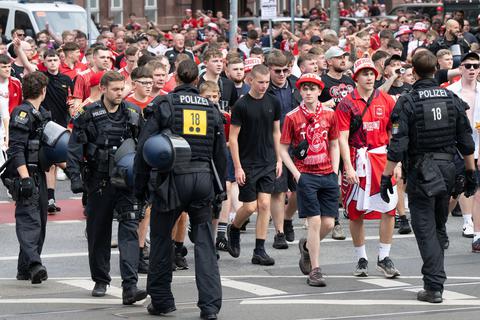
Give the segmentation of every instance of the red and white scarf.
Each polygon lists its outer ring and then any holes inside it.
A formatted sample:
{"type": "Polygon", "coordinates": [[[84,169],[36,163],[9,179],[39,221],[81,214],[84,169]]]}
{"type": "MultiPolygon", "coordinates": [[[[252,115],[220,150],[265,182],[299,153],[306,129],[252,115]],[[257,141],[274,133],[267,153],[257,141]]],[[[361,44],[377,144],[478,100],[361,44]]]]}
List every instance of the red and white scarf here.
{"type": "Polygon", "coordinates": [[[304,129],[302,129],[302,135],[307,141],[309,145],[307,156],[303,161],[305,165],[313,165],[327,161],[326,157],[328,156],[324,149],[328,147],[328,132],[321,125],[323,107],[320,102],[317,103],[314,113],[310,112],[303,100],[299,107],[306,119],[306,125],[304,129]]]}

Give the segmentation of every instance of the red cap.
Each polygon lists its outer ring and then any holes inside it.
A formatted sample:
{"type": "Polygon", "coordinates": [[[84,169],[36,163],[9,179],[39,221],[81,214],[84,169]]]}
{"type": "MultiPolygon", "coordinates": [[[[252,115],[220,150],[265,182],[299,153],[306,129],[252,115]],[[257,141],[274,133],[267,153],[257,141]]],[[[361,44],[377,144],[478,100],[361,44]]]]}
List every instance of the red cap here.
{"type": "Polygon", "coordinates": [[[443,11],[443,7],[441,6],[439,6],[435,9],[438,11],[443,11]]]}
{"type": "Polygon", "coordinates": [[[261,64],[261,62],[260,58],[246,58],[244,62],[244,72],[247,73],[251,71],[255,65],[261,64]]]}
{"type": "Polygon", "coordinates": [[[321,90],[323,90],[325,86],[324,83],[318,75],[313,73],[308,73],[301,75],[301,77],[297,80],[296,85],[296,86],[299,90],[301,86],[304,83],[313,83],[319,86],[321,90]]]}
{"type": "Polygon", "coordinates": [[[354,64],[354,69],[353,80],[356,81],[356,77],[359,72],[364,69],[370,69],[375,73],[375,77],[379,76],[378,75],[378,72],[375,67],[373,61],[369,58],[363,58],[356,60],[354,64]]]}

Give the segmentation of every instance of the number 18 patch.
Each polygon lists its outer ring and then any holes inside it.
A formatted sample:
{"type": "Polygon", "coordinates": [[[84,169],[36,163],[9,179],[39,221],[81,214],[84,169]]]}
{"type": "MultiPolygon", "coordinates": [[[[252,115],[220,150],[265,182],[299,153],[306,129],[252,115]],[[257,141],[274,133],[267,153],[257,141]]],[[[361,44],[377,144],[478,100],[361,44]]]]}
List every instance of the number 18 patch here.
{"type": "Polygon", "coordinates": [[[438,129],[447,128],[449,124],[448,119],[448,114],[447,107],[445,102],[441,102],[439,103],[429,104],[423,105],[424,118],[425,124],[425,129],[429,130],[434,129],[438,129]]]}
{"type": "Polygon", "coordinates": [[[197,135],[206,136],[207,130],[207,111],[203,110],[199,110],[183,109],[183,135],[197,135]]]}

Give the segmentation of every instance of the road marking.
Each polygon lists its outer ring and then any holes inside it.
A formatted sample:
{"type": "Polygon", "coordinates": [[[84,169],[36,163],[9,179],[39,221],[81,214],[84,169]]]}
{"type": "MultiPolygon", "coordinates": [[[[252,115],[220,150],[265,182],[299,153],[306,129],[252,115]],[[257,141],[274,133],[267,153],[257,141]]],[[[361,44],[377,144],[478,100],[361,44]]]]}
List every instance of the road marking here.
{"type": "MultiPolygon", "coordinates": [[[[443,295],[442,295],[444,299],[453,300],[473,299],[477,299],[477,297],[464,294],[452,291],[446,290],[444,290],[443,295]]],[[[411,288],[413,289],[405,289],[405,291],[407,291],[416,293],[423,289],[415,289],[411,288]]]]}
{"type": "Polygon", "coordinates": [[[389,279],[384,279],[380,278],[378,279],[359,279],[359,281],[365,283],[375,285],[386,288],[397,287],[407,287],[411,286],[411,284],[398,281],[389,279]]]}
{"type": "Polygon", "coordinates": [[[84,223],[84,220],[59,220],[57,221],[49,221],[49,223],[60,224],[71,224],[84,223]]]}
{"type": "MultiPolygon", "coordinates": [[[[337,240],[329,238],[325,239],[324,239],[320,242],[324,243],[331,242],[335,242],[340,243],[344,241],[350,241],[353,239],[350,237],[348,237],[344,240],[337,240]]],[[[393,235],[393,239],[413,238],[416,236],[413,234],[408,234],[406,235],[393,235]]],[[[366,235],[365,240],[378,240],[379,238],[379,236],[367,236],[366,235]]],[[[288,242],[288,244],[293,245],[298,244],[299,240],[295,240],[292,242],[288,242]]]]}
{"type": "MultiPolygon", "coordinates": [[[[376,305],[421,306],[428,306],[429,303],[413,300],[379,300],[375,299],[369,300],[356,300],[334,299],[301,299],[297,300],[289,299],[257,299],[253,300],[246,299],[239,304],[246,305],[315,305],[355,305],[359,306],[376,305]]],[[[477,299],[473,300],[449,300],[445,299],[442,304],[443,307],[444,305],[451,306],[473,306],[478,307],[480,300],[477,299]]]]}
{"type": "MultiPolygon", "coordinates": [[[[58,281],[58,283],[61,283],[70,286],[81,288],[90,291],[92,290],[94,286],[94,282],[90,280],[68,280],[66,281],[58,281]]],[[[109,285],[107,288],[106,294],[120,298],[122,297],[122,289],[114,286],[109,285]]]]}
{"type": "Polygon", "coordinates": [[[13,203],[11,201],[0,201],[0,204],[4,204],[13,203]]]}
{"type": "MultiPolygon", "coordinates": [[[[42,254],[41,257],[42,259],[55,258],[76,257],[88,256],[88,252],[78,252],[74,253],[68,253],[48,254],[42,254]]],[[[7,256],[3,257],[0,257],[0,261],[16,261],[18,260],[18,256],[7,256]]],[[[112,250],[111,253],[113,255],[118,255],[120,251],[116,250],[112,250]]]]}
{"type": "Polygon", "coordinates": [[[82,198],[82,196],[71,196],[73,197],[69,197],[69,199],[74,200],[81,200],[82,198]]]}
{"type": "Polygon", "coordinates": [[[255,284],[244,282],[237,281],[225,278],[222,278],[222,286],[231,288],[247,292],[259,296],[265,296],[280,295],[287,294],[287,292],[255,284]]]}
{"type": "Polygon", "coordinates": [[[122,303],[122,301],[118,299],[109,299],[97,298],[99,299],[89,298],[85,299],[79,298],[43,298],[23,299],[19,299],[0,299],[0,304],[90,304],[113,305],[117,305],[122,303]]]}

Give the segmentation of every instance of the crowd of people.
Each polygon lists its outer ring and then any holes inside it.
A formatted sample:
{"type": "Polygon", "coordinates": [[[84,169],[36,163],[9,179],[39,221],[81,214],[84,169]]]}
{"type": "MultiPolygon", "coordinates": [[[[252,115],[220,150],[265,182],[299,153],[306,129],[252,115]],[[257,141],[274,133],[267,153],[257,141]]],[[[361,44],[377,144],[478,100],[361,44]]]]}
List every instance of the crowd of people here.
{"type": "MultiPolygon", "coordinates": [[[[412,233],[407,208],[406,180],[408,158],[395,159],[399,164],[392,168],[393,180],[382,175],[387,159],[389,140],[402,128],[394,121],[396,101],[416,88],[421,78],[431,74],[420,69],[435,62],[434,80],[441,93],[450,92],[463,99],[475,147],[474,158],[478,158],[480,119],[480,28],[472,27],[460,10],[449,16],[440,9],[434,17],[401,11],[396,19],[384,18],[384,5],[360,3],[349,9],[340,1],[339,15],[370,19],[343,22],[338,32],[329,28],[329,18],[324,9],[315,7],[302,12],[305,21],[295,26],[293,34],[288,23],[273,24],[273,29],[250,22],[233,36],[229,32],[229,23],[220,12],[185,10],[184,20],[165,31],[154,24],[140,25],[132,14],[126,25],[100,26],[101,34],[91,46],[81,30],[64,31],[60,37],[47,28],[31,39],[19,27],[11,31],[12,42],[0,44],[0,164],[17,153],[18,131],[30,129],[24,109],[17,108],[24,100],[35,106],[37,102],[50,113],[52,121],[72,131],[68,164],[57,164],[49,168],[45,180],[47,205],[39,211],[58,214],[62,211],[55,201],[55,183],[65,169],[71,180],[72,192],[83,192],[86,211],[90,269],[95,285],[92,295],[103,296],[110,281],[109,264],[112,219],[115,211],[121,221],[122,237],[119,241],[125,305],[145,298],[146,292],[136,288],[137,273],[152,273],[146,239],[150,223],[157,239],[173,240],[171,245],[159,245],[156,250],[171,253],[169,273],[161,276],[171,280],[171,271],[188,269],[184,243],[189,223],[188,212],[199,208],[190,206],[168,223],[168,235],[155,224],[159,221],[153,213],[163,206],[157,202],[140,217],[125,218],[116,203],[142,204],[147,183],[143,179],[147,171],[136,172],[134,185],[129,192],[118,194],[106,187],[109,171],[97,164],[93,171],[102,173],[85,184],[80,163],[83,157],[101,157],[98,150],[82,149],[87,143],[108,145],[108,139],[100,140],[105,113],[125,105],[130,138],[142,140],[142,130],[152,130],[152,120],[170,116],[154,109],[166,101],[159,98],[184,94],[199,95],[214,104],[223,115],[225,125],[217,133],[225,136],[227,152],[219,174],[226,179],[226,200],[214,198],[215,248],[237,258],[241,255],[240,234],[256,211],[255,248],[250,262],[268,267],[276,262],[267,252],[268,228],[271,219],[274,226],[273,249],[287,249],[295,239],[293,220],[296,213],[305,221],[308,236],[299,240],[300,268],[310,286],[326,286],[319,258],[321,240],[331,233],[334,239],[344,240],[346,236],[339,218],[340,208],[348,218],[355,259],[354,276],[365,277],[369,274],[365,242],[364,219],[378,219],[380,239],[375,267],[389,279],[401,275],[390,257],[394,227],[402,234],[412,233]],[[381,192],[382,187],[389,186],[391,191],[387,202],[381,192]],[[231,49],[228,42],[232,36],[239,45],[231,49]],[[88,126],[89,117],[94,118],[96,131],[88,126]],[[35,88],[46,89],[42,94],[31,93],[35,88]],[[104,217],[95,211],[110,212],[104,217]],[[197,70],[185,61],[193,61],[197,70]]],[[[462,235],[472,239],[472,252],[480,253],[480,210],[473,197],[466,198],[462,188],[454,188],[447,211],[464,217],[462,235]]],[[[24,250],[19,259],[17,279],[42,282],[47,274],[41,268],[40,254],[45,234],[46,218],[41,218],[42,232],[23,241],[36,241],[37,253],[24,250]]],[[[470,155],[466,147],[455,155],[457,182],[472,179],[462,163],[470,155]]],[[[202,222],[195,222],[188,234],[193,242],[209,240],[202,222]]],[[[212,134],[202,124],[202,112],[182,109],[199,122],[189,129],[200,135],[212,134]]],[[[171,299],[155,291],[159,301],[148,310],[154,315],[174,311],[173,305],[158,303],[162,299],[171,299]]],[[[196,284],[207,300],[206,285],[219,294],[214,280],[196,284]]],[[[436,127],[447,111],[439,108],[433,110],[435,121],[424,125],[436,127]]],[[[442,256],[450,244],[444,228],[439,230],[442,256]]],[[[204,262],[214,269],[196,266],[199,275],[215,269],[217,263],[205,258],[204,262]]],[[[216,300],[201,313],[206,316],[218,313],[219,306],[216,300]]],[[[156,271],[165,267],[165,261],[153,257],[156,271]]],[[[426,296],[425,301],[438,302],[438,297],[426,296]]],[[[444,283],[432,276],[434,284],[444,283]]],[[[437,272],[426,267],[423,272],[437,272]]]]}

